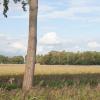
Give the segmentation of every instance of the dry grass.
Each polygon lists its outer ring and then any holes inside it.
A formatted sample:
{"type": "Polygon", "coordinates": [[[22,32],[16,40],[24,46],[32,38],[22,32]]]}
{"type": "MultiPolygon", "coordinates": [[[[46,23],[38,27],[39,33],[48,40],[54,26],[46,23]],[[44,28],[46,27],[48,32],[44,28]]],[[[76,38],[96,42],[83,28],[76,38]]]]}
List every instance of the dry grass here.
{"type": "MultiPolygon", "coordinates": [[[[94,88],[92,89],[88,86],[84,87],[85,88],[81,87],[81,88],[70,87],[59,89],[42,88],[35,88],[33,89],[29,92],[28,93],[25,98],[25,100],[100,100],[100,88],[98,89],[99,88],[94,88]]],[[[0,93],[0,100],[22,100],[22,91],[20,90],[16,90],[14,91],[4,91],[0,93]]]]}
{"type": "MultiPolygon", "coordinates": [[[[41,65],[37,64],[36,67],[35,74],[37,75],[44,74],[42,75],[47,74],[45,75],[54,74],[82,74],[80,73],[85,74],[90,73],[91,74],[96,73],[100,73],[100,66],[85,66],[71,65],[41,65]]],[[[25,65],[23,64],[24,65],[9,64],[5,65],[1,64],[0,67],[0,76],[5,75],[14,75],[12,74],[16,75],[23,74],[25,69],[25,65]]]]}
{"type": "MultiPolygon", "coordinates": [[[[67,66],[61,65],[41,65],[37,64],[36,67],[34,81],[34,88],[26,95],[26,99],[24,100],[100,100],[100,66],[79,66],[65,65],[67,66]]],[[[25,68],[25,65],[0,65],[0,84],[2,85],[6,82],[7,85],[7,81],[11,78],[9,77],[13,77],[17,80],[15,80],[16,85],[20,85],[22,83],[22,79],[25,68]]],[[[4,90],[2,92],[2,88],[0,91],[0,100],[21,100],[22,93],[21,89],[11,90],[12,91],[4,90]]],[[[8,87],[11,89],[12,89],[12,87],[8,87]]]]}

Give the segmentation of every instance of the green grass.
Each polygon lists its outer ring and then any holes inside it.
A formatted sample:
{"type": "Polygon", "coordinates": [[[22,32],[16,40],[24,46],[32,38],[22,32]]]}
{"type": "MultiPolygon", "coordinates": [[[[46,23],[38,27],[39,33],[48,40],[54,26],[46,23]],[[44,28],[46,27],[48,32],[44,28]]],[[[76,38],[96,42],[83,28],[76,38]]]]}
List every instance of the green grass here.
{"type": "MultiPolygon", "coordinates": [[[[100,87],[92,88],[91,87],[87,85],[88,86],[82,87],[73,87],[75,86],[69,87],[64,87],[60,89],[58,88],[55,89],[44,87],[45,88],[41,87],[37,87],[33,88],[30,92],[28,92],[25,96],[26,99],[24,100],[100,100],[100,87]]],[[[19,89],[15,90],[9,91],[6,90],[1,92],[0,95],[0,100],[22,100],[21,96],[23,95],[22,91],[19,89]]]]}
{"type": "MultiPolygon", "coordinates": [[[[100,70],[99,66],[57,66],[50,66],[42,65],[44,66],[36,65],[36,70],[34,80],[34,85],[33,89],[25,95],[25,100],[100,100],[100,70]]],[[[1,65],[0,70],[0,100],[22,100],[21,96],[23,95],[22,90],[21,92],[22,81],[23,79],[24,65],[1,65]],[[14,78],[14,80],[12,84],[9,84],[9,80],[12,78],[14,78]]]]}

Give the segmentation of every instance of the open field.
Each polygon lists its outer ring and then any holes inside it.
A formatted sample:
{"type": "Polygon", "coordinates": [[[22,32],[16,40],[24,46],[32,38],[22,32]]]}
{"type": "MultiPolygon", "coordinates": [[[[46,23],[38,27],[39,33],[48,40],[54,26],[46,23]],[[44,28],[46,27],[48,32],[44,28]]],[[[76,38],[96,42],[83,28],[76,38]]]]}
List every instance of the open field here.
{"type": "MultiPolygon", "coordinates": [[[[95,66],[91,66],[87,65],[89,66],[74,65],[41,65],[37,64],[36,67],[35,73],[36,75],[47,74],[45,75],[54,74],[84,74],[89,73],[87,74],[91,73],[89,74],[94,73],[100,73],[100,66],[97,66],[93,65],[95,66]]],[[[4,64],[1,64],[0,67],[0,76],[5,75],[11,75],[15,74],[13,75],[23,74],[25,69],[25,65],[24,64],[20,65],[19,63],[19,65],[15,64],[6,64],[8,65],[4,64]]]]}
{"type": "MultiPolygon", "coordinates": [[[[35,75],[34,80],[34,86],[32,90],[26,95],[26,99],[24,100],[100,100],[100,66],[79,66],[65,65],[67,66],[59,65],[41,65],[37,64],[36,67],[35,75]]],[[[25,65],[0,65],[0,88],[1,86],[0,93],[0,100],[22,100],[21,98],[22,92],[20,88],[22,84],[23,75],[25,67],[25,65]],[[9,85],[8,82],[10,78],[14,78],[15,80],[13,84],[9,85]],[[2,87],[6,89],[2,90],[2,87]],[[14,89],[16,90],[13,90],[14,89]],[[11,91],[8,91],[9,90],[11,91]]]]}

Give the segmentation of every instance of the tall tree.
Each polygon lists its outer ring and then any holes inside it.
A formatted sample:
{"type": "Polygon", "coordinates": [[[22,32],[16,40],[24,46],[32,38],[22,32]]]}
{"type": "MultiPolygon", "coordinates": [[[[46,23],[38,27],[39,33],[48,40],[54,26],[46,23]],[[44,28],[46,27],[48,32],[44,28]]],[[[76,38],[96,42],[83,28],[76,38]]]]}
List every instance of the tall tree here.
{"type": "Polygon", "coordinates": [[[27,52],[26,65],[24,77],[23,86],[23,90],[28,90],[32,87],[33,83],[33,77],[35,68],[36,58],[36,51],[37,37],[37,19],[38,5],[38,0],[30,0],[29,3],[29,33],[28,48],[27,52]]]}
{"type": "MultiPolygon", "coordinates": [[[[37,37],[37,21],[38,5],[38,0],[31,0],[27,1],[29,0],[13,0],[15,3],[20,2],[22,3],[22,7],[25,11],[25,5],[27,4],[26,2],[28,1],[29,5],[29,36],[28,43],[27,56],[26,61],[25,72],[24,76],[23,85],[22,89],[25,91],[27,91],[32,88],[33,83],[33,79],[35,67],[36,57],[36,53],[37,37]]],[[[3,13],[6,18],[7,16],[7,14],[6,14],[8,10],[8,8],[9,0],[4,0],[3,5],[4,5],[4,9],[3,13]]]]}

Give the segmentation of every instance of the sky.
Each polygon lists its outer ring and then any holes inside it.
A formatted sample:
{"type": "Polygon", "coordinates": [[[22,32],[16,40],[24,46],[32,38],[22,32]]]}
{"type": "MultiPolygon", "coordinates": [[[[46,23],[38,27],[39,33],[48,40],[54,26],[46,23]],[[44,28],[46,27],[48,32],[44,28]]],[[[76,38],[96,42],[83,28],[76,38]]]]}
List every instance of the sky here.
{"type": "MultiPolygon", "coordinates": [[[[39,0],[38,22],[38,37],[37,54],[44,54],[52,50],[61,51],[63,51],[62,50],[75,52],[80,51],[100,51],[100,4],[100,0],[39,0]]],[[[24,13],[20,3],[16,5],[10,0],[11,1],[9,5],[8,18],[5,18],[2,14],[2,12],[3,8],[1,3],[0,8],[0,54],[5,55],[11,56],[20,55],[26,55],[27,48],[28,32],[29,27],[28,29],[29,24],[28,17],[29,14],[28,9],[28,5],[27,7],[27,11],[25,12],[24,13]]]]}

